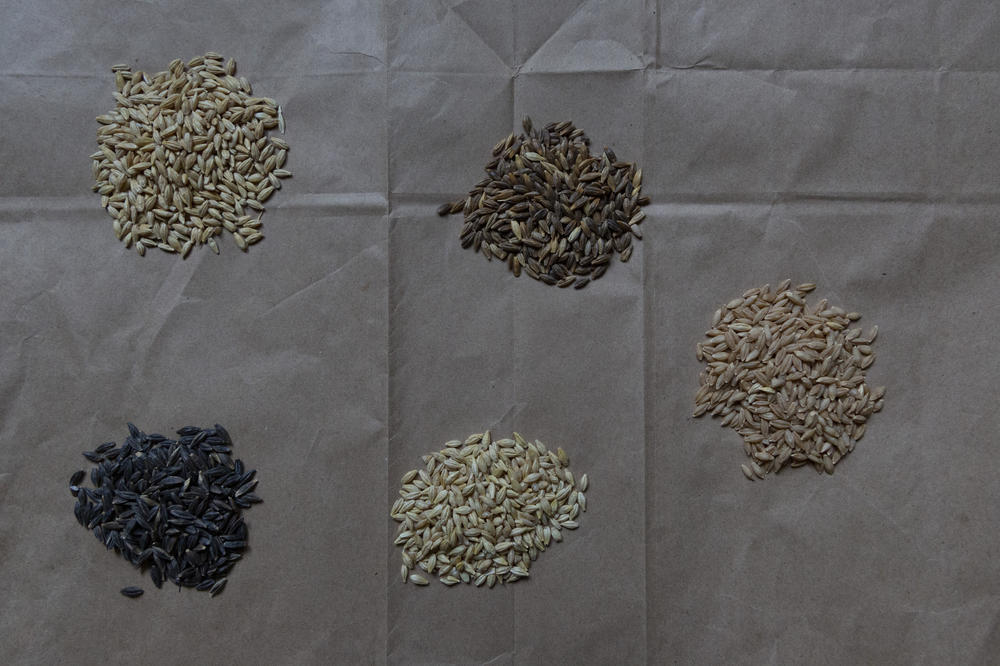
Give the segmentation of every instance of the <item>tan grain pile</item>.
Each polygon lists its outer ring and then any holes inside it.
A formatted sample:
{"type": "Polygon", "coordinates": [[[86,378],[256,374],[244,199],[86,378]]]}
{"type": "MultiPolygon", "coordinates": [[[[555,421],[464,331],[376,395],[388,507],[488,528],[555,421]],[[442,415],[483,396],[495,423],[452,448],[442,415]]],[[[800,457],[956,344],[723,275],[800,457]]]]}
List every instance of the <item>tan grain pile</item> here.
{"type": "Polygon", "coordinates": [[[835,465],[853,450],[866,431],[868,418],[882,408],[885,387],[872,388],[866,383],[865,372],[875,360],[872,346],[878,331],[877,325],[867,333],[851,325],[862,316],[831,305],[824,299],[811,306],[806,303],[806,295],[816,287],[810,282],[791,289],[788,279],[772,290],[769,285],[749,290],[716,311],[705,342],[697,344],[697,358],[708,365],[700,376],[700,387],[695,397],[695,417],[708,413],[721,418],[721,425],[735,429],[742,436],[749,463],[741,466],[745,476],[752,480],[780,470],[785,466],[797,467],[811,464],[817,471],[832,473],[835,465]]]}
{"type": "Polygon", "coordinates": [[[166,71],[151,75],[120,64],[112,68],[116,78],[115,109],[97,118],[99,150],[92,155],[94,188],[101,196],[101,204],[112,217],[115,236],[144,255],[147,248],[156,248],[186,258],[194,245],[207,244],[218,254],[217,236],[228,234],[242,251],[264,237],[260,231],[263,205],[291,173],[283,169],[289,145],[281,139],[266,136],[269,129],[285,130],[281,107],[271,98],[253,96],[249,81],[236,75],[236,62],[213,52],[186,62],[174,60],[166,71]]]}
{"type": "Polygon", "coordinates": [[[426,585],[427,577],[410,571],[416,568],[439,578],[444,585],[467,583],[491,587],[529,577],[529,568],[540,552],[563,538],[563,531],[577,529],[579,514],[586,510],[587,474],[577,479],[569,469],[569,460],[561,448],[553,452],[537,440],[531,444],[517,433],[510,438],[494,440],[489,431],[461,440],[449,441],[441,451],[423,456],[424,466],[406,473],[390,516],[400,524],[395,544],[402,547],[401,580],[426,585]]]}

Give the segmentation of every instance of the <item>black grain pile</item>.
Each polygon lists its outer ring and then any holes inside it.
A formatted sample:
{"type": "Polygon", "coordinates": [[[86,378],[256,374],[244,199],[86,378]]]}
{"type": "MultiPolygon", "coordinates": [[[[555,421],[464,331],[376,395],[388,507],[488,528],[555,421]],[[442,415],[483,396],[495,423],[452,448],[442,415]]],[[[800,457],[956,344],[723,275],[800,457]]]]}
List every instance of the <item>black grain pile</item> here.
{"type": "Polygon", "coordinates": [[[227,431],[220,425],[204,429],[192,426],[181,428],[176,441],[159,434],[145,434],[129,423],[129,434],[120,447],[110,441],[82,455],[95,464],[89,473],[93,489],[79,485],[87,474],[79,470],[70,478],[70,491],[77,499],[74,512],[79,523],[89,529],[100,542],[146,572],[158,588],[165,581],[210,592],[214,596],[226,585],[226,576],[247,546],[248,530],[241,511],[262,500],[252,492],[257,484],[256,470],[247,470],[241,460],[232,458],[232,441],[227,431]]]}
{"type": "Polygon", "coordinates": [[[487,177],[479,181],[465,198],[438,207],[439,215],[464,213],[465,222],[460,235],[462,246],[504,262],[516,277],[523,273],[552,286],[582,288],[605,273],[615,253],[623,263],[632,256],[632,240],[642,238],[638,226],[646,216],[640,208],[650,202],[640,195],[642,171],[629,162],[620,161],[611,149],[591,155],[589,138],[569,121],[548,124],[543,129],[534,129],[529,118],[524,118],[524,134],[508,136],[493,148],[493,158],[485,167],[487,177]]]}

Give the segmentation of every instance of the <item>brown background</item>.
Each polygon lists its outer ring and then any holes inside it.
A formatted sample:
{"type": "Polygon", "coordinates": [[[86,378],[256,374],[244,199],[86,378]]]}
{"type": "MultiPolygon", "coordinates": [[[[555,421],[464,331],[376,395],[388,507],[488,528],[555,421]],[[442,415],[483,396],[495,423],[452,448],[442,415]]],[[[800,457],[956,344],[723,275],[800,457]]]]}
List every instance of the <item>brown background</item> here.
{"type": "Polygon", "coordinates": [[[1000,187],[1000,9],[990,0],[695,2],[500,1],[71,3],[45,0],[0,6],[0,158],[0,568],[0,661],[11,663],[539,664],[544,663],[988,663],[1000,649],[997,356],[1000,187]],[[257,91],[281,101],[287,120],[292,177],[269,203],[262,242],[246,256],[225,242],[221,256],[198,250],[185,262],[159,252],[143,258],[117,243],[89,180],[97,116],[113,106],[110,65],[122,61],[152,72],[210,50],[234,57],[257,91]],[[699,367],[693,351],[715,308],[747,288],[785,278],[819,283],[817,293],[881,326],[871,381],[889,386],[885,405],[856,451],[828,478],[803,469],[750,485],[740,475],[741,446],[736,434],[690,416],[699,367]],[[388,509],[401,475],[442,442],[488,428],[522,433],[565,448],[593,485],[582,527],[537,560],[530,581],[500,590],[402,586],[388,509]],[[527,113],[537,124],[571,118],[602,146],[642,165],[652,205],[634,258],[582,292],[545,287],[459,249],[459,218],[437,218],[433,209],[477,181],[488,150],[527,113]],[[66,479],[85,462],[78,452],[123,436],[128,419],[151,432],[222,422],[235,437],[238,455],[258,469],[265,503],[248,512],[252,551],[235,569],[223,596],[155,588],[75,523],[66,479]],[[127,584],[148,589],[138,602],[117,594],[127,584]]]}

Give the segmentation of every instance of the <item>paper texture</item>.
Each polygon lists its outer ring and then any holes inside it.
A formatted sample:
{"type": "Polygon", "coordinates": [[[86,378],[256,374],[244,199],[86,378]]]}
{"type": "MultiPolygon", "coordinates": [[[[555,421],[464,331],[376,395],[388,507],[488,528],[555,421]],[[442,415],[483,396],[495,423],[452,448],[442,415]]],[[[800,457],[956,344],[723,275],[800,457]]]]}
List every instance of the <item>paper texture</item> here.
{"type": "Polygon", "coordinates": [[[46,0],[0,6],[0,154],[6,167],[0,193],[0,663],[585,664],[989,663],[1000,649],[997,411],[1000,133],[995,128],[1000,91],[1000,10],[985,0],[936,2],[501,1],[65,3],[46,0]],[[245,255],[227,241],[220,256],[197,249],[186,262],[158,252],[143,258],[118,243],[90,185],[97,116],[111,108],[115,62],[154,72],[210,50],[233,57],[256,91],[282,102],[293,175],[267,204],[263,241],[245,255]],[[888,386],[885,408],[833,477],[795,469],[753,485],[742,478],[740,438],[711,420],[690,418],[700,368],[693,351],[717,306],[749,288],[784,278],[818,283],[817,296],[864,314],[862,324],[881,327],[870,381],[888,386]],[[529,580],[504,589],[402,585],[389,510],[401,475],[445,442],[488,428],[501,435],[514,430],[565,450],[592,482],[581,527],[538,558],[529,580]],[[251,549],[220,596],[155,587],[76,524],[66,480],[86,463],[79,452],[125,435],[127,420],[153,432],[222,422],[234,437],[236,455],[258,471],[263,502],[247,512],[251,549]],[[460,219],[433,213],[479,180],[491,147],[526,116],[543,123],[571,118],[600,147],[642,166],[651,206],[634,257],[583,291],[549,288],[459,248],[460,219]],[[148,590],[134,602],[117,594],[127,584],[148,590]]]}

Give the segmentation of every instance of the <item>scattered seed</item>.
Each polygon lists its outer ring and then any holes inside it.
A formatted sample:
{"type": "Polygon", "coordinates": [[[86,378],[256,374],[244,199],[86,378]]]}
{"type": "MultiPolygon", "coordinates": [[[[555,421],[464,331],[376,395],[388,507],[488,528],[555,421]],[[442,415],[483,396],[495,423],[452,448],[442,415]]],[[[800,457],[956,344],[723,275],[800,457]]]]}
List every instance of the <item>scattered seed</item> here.
{"type": "Polygon", "coordinates": [[[228,578],[222,578],[214,583],[214,585],[210,588],[209,593],[211,597],[213,597],[220,593],[223,590],[227,583],[228,578]]]}
{"type": "Polygon", "coordinates": [[[144,594],[144,590],[142,588],[131,586],[127,586],[129,587],[122,588],[120,592],[122,595],[131,598],[136,598],[144,594]]]}

